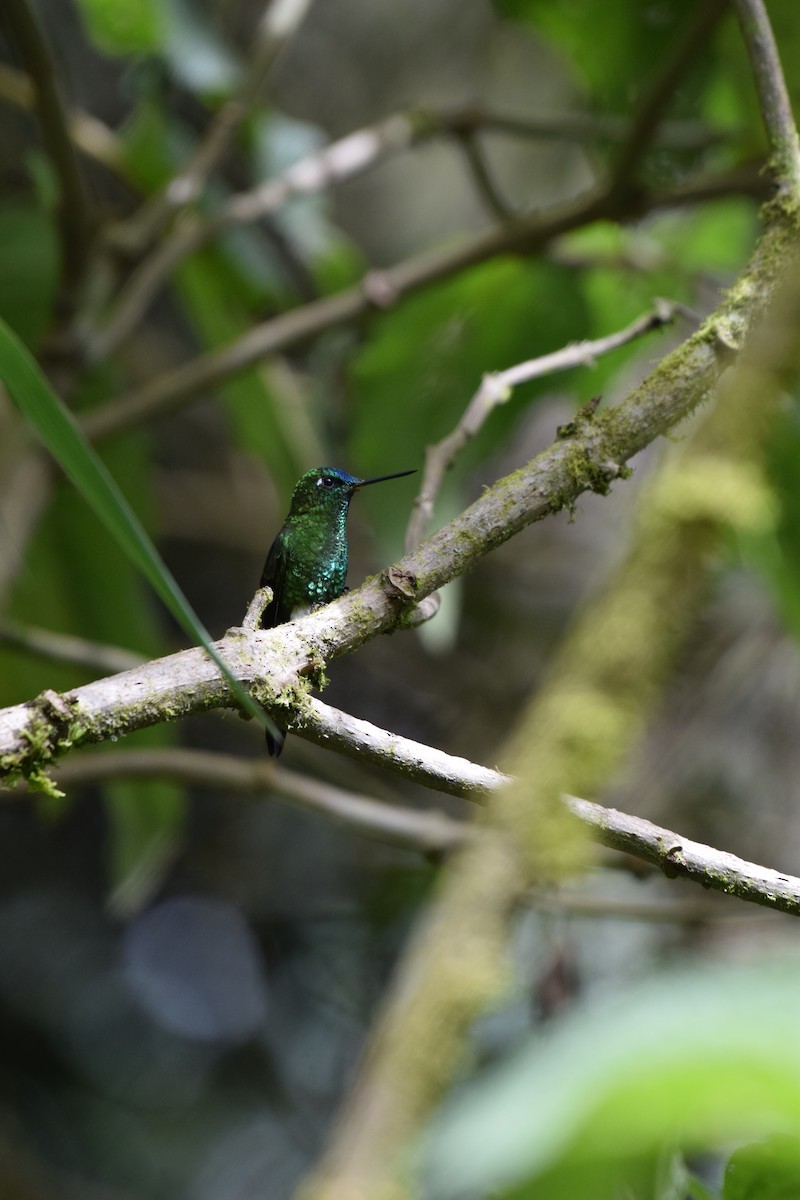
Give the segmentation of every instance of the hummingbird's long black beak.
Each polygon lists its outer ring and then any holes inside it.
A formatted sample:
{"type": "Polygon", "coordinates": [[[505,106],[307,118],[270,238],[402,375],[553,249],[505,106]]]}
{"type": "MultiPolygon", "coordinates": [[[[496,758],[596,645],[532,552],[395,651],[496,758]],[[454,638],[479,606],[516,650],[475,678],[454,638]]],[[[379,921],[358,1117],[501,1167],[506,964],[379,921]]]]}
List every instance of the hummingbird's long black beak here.
{"type": "Polygon", "coordinates": [[[397,473],[359,481],[355,486],[356,490],[364,486],[370,485],[379,482],[407,476],[411,474],[416,473],[416,469],[413,469],[397,473]]]}

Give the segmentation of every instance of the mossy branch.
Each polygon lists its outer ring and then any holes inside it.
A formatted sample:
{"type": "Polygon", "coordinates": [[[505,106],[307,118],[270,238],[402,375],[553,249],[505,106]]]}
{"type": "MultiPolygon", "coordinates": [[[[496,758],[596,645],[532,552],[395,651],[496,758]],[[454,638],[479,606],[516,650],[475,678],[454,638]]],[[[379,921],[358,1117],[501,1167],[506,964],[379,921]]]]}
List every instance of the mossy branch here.
{"type": "MultiPolygon", "coordinates": [[[[695,432],[674,453],[640,500],[638,522],[627,557],[601,595],[583,611],[556,657],[552,671],[513,736],[505,757],[513,781],[490,798],[485,823],[495,836],[474,840],[455,855],[444,875],[437,898],[412,940],[325,1158],[302,1192],[303,1200],[341,1200],[355,1196],[395,1200],[409,1193],[402,1154],[459,1066],[473,1021],[500,995],[507,974],[506,951],[512,914],[530,887],[560,879],[585,862],[584,832],[562,801],[563,792],[596,794],[610,779],[641,734],[679,648],[703,600],[715,549],[731,524],[744,530],[762,529],[775,519],[769,490],[761,472],[761,459],[774,401],[800,358],[800,276],[795,253],[785,267],[785,279],[736,367],[721,380],[715,404],[695,432]]],[[[662,848],[683,869],[685,848],[680,843],[662,848]]]]}
{"type": "MultiPolygon", "coordinates": [[[[798,218],[793,207],[774,202],[768,208],[769,223],[750,264],[720,306],[695,335],[662,360],[654,372],[617,407],[603,411],[586,410],[542,453],[486,491],[478,500],[389,570],[326,608],[288,626],[264,632],[237,632],[216,644],[237,678],[249,683],[265,704],[301,717],[313,674],[324,664],[401,623],[412,607],[445,583],[469,570],[481,557],[531,523],[573,504],[587,489],[606,493],[632,455],[680,422],[706,398],[756,316],[763,312],[781,269],[798,243],[798,218]]],[[[229,689],[203,651],[195,648],[74,690],[65,697],[75,715],[67,725],[60,717],[44,737],[40,727],[42,714],[35,701],[0,711],[0,777],[40,769],[76,745],[120,736],[132,730],[232,702],[229,689]],[[35,718],[38,733],[32,740],[28,735],[35,718]]]]}

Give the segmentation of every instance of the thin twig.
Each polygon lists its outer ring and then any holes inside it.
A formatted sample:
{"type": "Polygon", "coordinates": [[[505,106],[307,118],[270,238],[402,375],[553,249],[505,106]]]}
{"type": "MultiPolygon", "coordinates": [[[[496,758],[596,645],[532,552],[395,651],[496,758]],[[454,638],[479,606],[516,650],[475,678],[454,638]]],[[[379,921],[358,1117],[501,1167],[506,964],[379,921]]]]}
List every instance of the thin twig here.
{"type": "MultiPolygon", "coordinates": [[[[225,753],[186,749],[167,748],[83,754],[60,766],[55,781],[63,787],[84,786],[111,779],[168,779],[192,786],[252,794],[266,793],[279,796],[364,834],[424,852],[448,852],[477,834],[470,824],[438,812],[412,810],[339,789],[279,767],[264,758],[246,759],[225,753]]],[[[669,878],[679,876],[707,888],[777,911],[800,916],[800,878],[741,859],[737,856],[694,841],[644,819],[576,797],[564,797],[564,803],[598,843],[650,863],[669,878]]],[[[451,791],[451,780],[461,777],[463,794],[471,795],[477,779],[494,791],[509,784],[508,776],[462,759],[441,755],[442,760],[451,759],[442,769],[443,790],[451,791]]],[[[385,731],[375,731],[394,746],[405,741],[385,731]]],[[[546,902],[558,908],[558,893],[547,895],[546,902]]],[[[10,799],[21,793],[12,789],[3,793],[10,799]]]]}
{"type": "MultiPolygon", "coordinates": [[[[179,263],[229,228],[272,216],[293,197],[336,185],[373,167],[386,156],[429,139],[449,135],[462,141],[479,188],[491,212],[504,221],[512,215],[492,182],[474,135],[480,130],[527,138],[559,138],[582,141],[604,138],[619,141],[631,132],[628,119],[566,114],[558,117],[522,118],[470,109],[449,113],[422,111],[395,115],[346,136],[299,160],[281,175],[253,189],[230,197],[212,217],[193,212],[184,214],[180,222],[135,271],[114,304],[104,326],[84,333],[87,356],[94,361],[108,356],[131,333],[162,286],[179,263]]],[[[658,144],[695,148],[713,144],[722,137],[696,122],[666,122],[655,137],[658,144]]],[[[127,225],[108,232],[109,244],[129,245],[127,225]]]]}
{"type": "MultiPolygon", "coordinates": [[[[601,114],[569,113],[519,116],[477,108],[468,108],[449,112],[420,112],[421,121],[433,122],[455,133],[483,130],[524,139],[570,141],[581,143],[593,143],[598,141],[619,142],[628,141],[631,133],[631,118],[601,114]]],[[[682,149],[707,149],[734,135],[713,129],[703,122],[691,120],[670,120],[660,123],[653,136],[653,145],[682,149]]]]}
{"type": "Polygon", "coordinates": [[[156,239],[174,214],[193,203],[202,192],[209,177],[228,151],[236,131],[256,103],[270,69],[276,58],[302,21],[312,0],[268,0],[266,9],[259,22],[253,54],[237,94],[223,105],[212,120],[203,138],[182,170],[175,175],[160,194],[147,203],[124,226],[118,226],[115,234],[117,241],[124,241],[130,252],[142,249],[156,239]]]}
{"type": "Polygon", "coordinates": [[[490,216],[501,222],[509,221],[516,215],[510,205],[506,202],[494,180],[476,133],[465,131],[458,139],[478,194],[490,216]]]}
{"type": "MultiPolygon", "coordinates": [[[[214,216],[207,218],[195,212],[185,212],[171,232],[140,265],[118,297],[103,328],[85,333],[85,350],[90,360],[99,360],[107,356],[128,336],[145,314],[153,299],[177,265],[189,255],[206,245],[226,229],[273,216],[293,197],[314,192],[355,176],[374,165],[387,154],[410,145],[415,138],[417,128],[410,117],[395,116],[349,135],[301,159],[285,170],[282,175],[251,190],[231,196],[214,216]]],[[[119,235],[112,231],[112,246],[119,235]]]]}
{"type": "Polygon", "coordinates": [[[678,310],[672,302],[658,299],[648,313],[643,314],[622,330],[595,340],[573,343],[559,350],[501,371],[485,375],[482,382],[453,431],[438,443],[426,449],[425,467],[419,493],[414,503],[405,538],[405,548],[408,553],[423,539],[431,518],[436,498],[445,474],[459,453],[479,431],[494,409],[508,400],[517,385],[579,366],[593,367],[598,358],[644,335],[673,321],[678,310]]]}
{"type": "Polygon", "coordinates": [[[91,231],[91,220],[79,166],[68,127],[68,121],[58,88],[55,66],[39,22],[27,0],[6,0],[4,11],[14,39],[19,49],[35,88],[36,106],[41,126],[43,142],[50,157],[59,183],[58,215],[65,280],[70,287],[75,286],[82,276],[86,263],[91,231]]]}
{"type": "Polygon", "coordinates": [[[272,589],[266,586],[258,588],[249,605],[241,626],[243,630],[250,632],[260,628],[264,612],[271,601],[273,597],[272,589]]]}
{"type": "Polygon", "coordinates": [[[92,753],[77,756],[58,770],[56,784],[65,789],[116,779],[167,779],[190,786],[283,799],[298,807],[321,815],[360,834],[422,853],[447,854],[474,834],[468,822],[431,810],[419,810],[384,802],[344,790],[279,767],[264,757],[246,759],[229,754],[190,749],[166,748],[92,753]]]}
{"type": "Polygon", "coordinates": [[[370,273],[356,286],[282,314],[251,329],[228,344],[201,355],[92,410],[81,421],[88,438],[96,442],[170,412],[198,394],[217,385],[270,356],[299,345],[328,330],[359,319],[375,308],[390,307],[418,290],[504,253],[532,254],[556,238],[595,220],[608,219],[624,220],[656,209],[688,205],[737,193],[767,198],[769,187],[750,170],[745,175],[703,180],[696,185],[684,185],[672,192],[612,200],[607,195],[583,198],[551,213],[509,223],[503,227],[476,234],[457,245],[427,252],[385,270],[370,273]]]}
{"type": "Polygon", "coordinates": [[[566,802],[572,813],[591,828],[593,837],[608,848],[623,851],[654,865],[668,877],[679,877],[691,880],[711,889],[768,908],[800,916],[800,879],[753,863],[723,851],[718,851],[637,817],[600,806],[576,797],[569,797],[566,802]]]}
{"type": "Polygon", "coordinates": [[[120,672],[134,668],[146,661],[144,656],[117,646],[97,643],[86,639],[10,621],[3,621],[0,625],[0,645],[22,650],[51,660],[104,672],[120,672]]]}
{"type": "MultiPolygon", "coordinates": [[[[79,151],[122,179],[132,187],[136,185],[125,163],[122,142],[107,125],[91,114],[80,108],[72,107],[66,113],[67,129],[70,137],[79,151]]],[[[5,63],[0,63],[0,101],[4,101],[27,112],[33,111],[36,106],[36,92],[30,77],[26,73],[16,70],[5,63]]]]}
{"type": "Polygon", "coordinates": [[[789,96],[768,14],[763,0],[733,0],[749,57],[762,114],[771,149],[773,166],[780,187],[796,196],[800,194],[800,143],[789,96]]]}
{"type": "Polygon", "coordinates": [[[370,763],[383,767],[391,761],[391,772],[421,785],[452,795],[482,803],[486,794],[506,779],[498,772],[385,730],[365,720],[334,708],[313,697],[308,697],[304,703],[302,716],[292,729],[306,739],[326,748],[335,749],[363,763],[370,763]]]}

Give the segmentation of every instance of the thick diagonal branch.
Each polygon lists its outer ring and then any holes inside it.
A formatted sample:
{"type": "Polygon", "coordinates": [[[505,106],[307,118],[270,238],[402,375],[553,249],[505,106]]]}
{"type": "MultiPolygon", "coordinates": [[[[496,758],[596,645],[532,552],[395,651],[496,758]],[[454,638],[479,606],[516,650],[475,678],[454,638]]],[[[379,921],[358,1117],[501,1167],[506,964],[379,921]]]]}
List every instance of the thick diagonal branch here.
{"type": "MultiPolygon", "coordinates": [[[[714,315],[683,345],[664,358],[650,377],[616,408],[578,418],[569,437],[557,439],[551,447],[484,493],[477,501],[389,570],[335,603],[288,626],[258,633],[234,634],[217,645],[237,677],[253,684],[266,703],[296,714],[302,726],[305,693],[302,680],[321,663],[336,658],[402,622],[414,605],[450,580],[469,570],[482,556],[533,522],[572,504],[587,490],[606,492],[629,458],[676,424],[706,398],[754,317],[764,310],[778,271],[799,241],[794,212],[775,205],[772,223],[760,242],[751,265],[714,315]]],[[[229,689],[203,651],[191,650],[67,693],[59,711],[52,712],[52,699],[0,711],[0,775],[41,766],[76,744],[100,740],[197,711],[232,703],[229,689]]]]}
{"type": "MultiPolygon", "coordinates": [[[[720,382],[716,402],[704,421],[659,472],[640,501],[637,526],[627,556],[599,597],[584,609],[554,660],[550,675],[512,736],[506,755],[514,779],[490,798],[487,823],[496,836],[469,844],[453,858],[432,907],[416,931],[371,1038],[360,1071],[322,1164],[301,1193],[308,1200],[342,1200],[355,1196],[394,1200],[409,1193],[402,1155],[461,1062],[471,1025],[498,995],[504,980],[510,923],[515,907],[530,886],[559,879],[582,865],[577,826],[565,819],[563,792],[596,792],[606,784],[643,731],[671,666],[703,600],[714,552],[730,523],[742,531],[764,530],[774,515],[761,461],[775,401],[788,375],[796,375],[800,358],[800,290],[796,253],[786,267],[784,280],[735,369],[720,382]]],[[[682,868],[685,848],[679,843],[661,848],[682,868]]]]}

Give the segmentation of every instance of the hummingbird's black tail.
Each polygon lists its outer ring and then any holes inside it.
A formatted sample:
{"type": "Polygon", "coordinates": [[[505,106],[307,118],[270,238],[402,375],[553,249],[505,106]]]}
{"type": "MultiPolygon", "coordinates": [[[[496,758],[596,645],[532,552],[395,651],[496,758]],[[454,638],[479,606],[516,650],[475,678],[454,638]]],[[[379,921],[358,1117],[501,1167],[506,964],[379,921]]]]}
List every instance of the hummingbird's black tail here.
{"type": "Polygon", "coordinates": [[[278,758],[282,751],[286,738],[287,730],[277,725],[274,725],[274,733],[267,729],[265,734],[268,753],[270,757],[278,758]]]}

